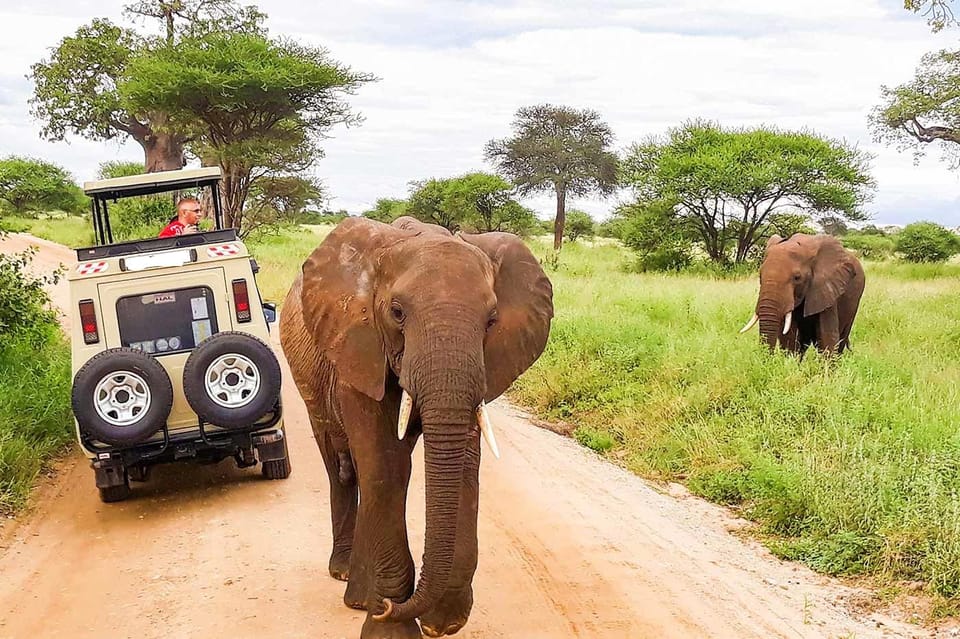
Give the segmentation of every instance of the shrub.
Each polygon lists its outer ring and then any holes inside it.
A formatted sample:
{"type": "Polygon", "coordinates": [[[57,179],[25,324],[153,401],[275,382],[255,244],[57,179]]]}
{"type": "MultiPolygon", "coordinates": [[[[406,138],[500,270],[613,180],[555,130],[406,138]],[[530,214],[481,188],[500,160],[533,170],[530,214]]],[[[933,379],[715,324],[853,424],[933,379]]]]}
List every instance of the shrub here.
{"type": "Polygon", "coordinates": [[[30,487],[46,459],[64,447],[69,440],[70,353],[58,329],[56,314],[49,307],[49,298],[44,289],[45,285],[57,281],[59,272],[39,279],[30,275],[26,270],[34,251],[15,254],[0,254],[0,513],[12,510],[22,504],[30,487]]]}
{"type": "Polygon", "coordinates": [[[656,271],[663,272],[673,272],[685,270],[692,264],[692,258],[690,253],[680,247],[668,245],[649,252],[644,252],[639,254],[635,263],[635,271],[640,272],[656,271]]]}
{"type": "Polygon", "coordinates": [[[577,210],[572,210],[566,213],[566,219],[564,229],[564,237],[571,242],[575,242],[579,237],[591,238],[594,234],[594,222],[590,215],[585,212],[577,210]]]}
{"type": "Polygon", "coordinates": [[[960,252],[960,238],[952,232],[937,224],[930,222],[916,222],[907,226],[897,235],[896,248],[908,262],[943,262],[960,252]]]}
{"type": "MultiPolygon", "coordinates": [[[[49,325],[56,325],[56,314],[48,307],[49,297],[44,289],[44,285],[56,283],[60,276],[60,272],[38,278],[29,274],[26,268],[36,250],[29,250],[22,253],[0,253],[0,340],[27,335],[33,335],[39,338],[47,334],[49,325]]],[[[6,234],[0,230],[0,239],[6,234]]]]}
{"type": "Polygon", "coordinates": [[[893,239],[881,234],[872,234],[850,233],[840,238],[845,247],[854,251],[861,257],[868,260],[881,261],[891,258],[894,252],[896,244],[893,239]]]}
{"type": "Polygon", "coordinates": [[[115,241],[123,241],[156,237],[160,230],[176,215],[175,206],[169,196],[147,196],[123,199],[109,205],[109,212],[111,228],[115,241]]]}

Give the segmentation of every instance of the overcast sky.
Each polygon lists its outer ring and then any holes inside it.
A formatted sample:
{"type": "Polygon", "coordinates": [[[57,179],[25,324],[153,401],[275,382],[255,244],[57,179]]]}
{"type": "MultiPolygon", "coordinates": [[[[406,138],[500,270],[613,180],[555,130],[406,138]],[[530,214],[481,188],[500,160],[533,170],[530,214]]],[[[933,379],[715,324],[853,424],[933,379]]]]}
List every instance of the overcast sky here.
{"type": "MultiPolygon", "coordinates": [[[[933,35],[921,17],[903,11],[902,0],[724,0],[615,0],[492,2],[377,0],[362,2],[312,2],[265,0],[258,5],[267,13],[270,32],[328,48],[335,59],[381,79],[362,88],[352,102],[366,119],[361,126],[334,130],[316,170],[333,197],[331,207],[359,214],[380,197],[406,197],[409,181],[492,169],[483,160],[482,147],[489,139],[509,135],[512,116],[519,106],[548,102],[598,110],[617,135],[617,149],[694,117],[714,119],[725,125],[775,125],[785,128],[807,128],[851,142],[876,155],[872,165],[879,189],[868,209],[877,223],[900,223],[926,218],[953,226],[960,224],[960,173],[948,171],[935,148],[916,167],[910,154],[874,144],[867,128],[867,115],[878,101],[881,84],[895,85],[909,80],[923,53],[957,45],[960,29],[933,35]]],[[[24,75],[64,36],[97,15],[120,21],[122,2],[79,0],[3,0],[0,4],[0,155],[31,155],[62,164],[81,182],[95,177],[99,162],[114,159],[143,160],[139,145],[93,142],[77,138],[58,143],[43,141],[26,105],[33,85],[24,75]]],[[[612,200],[576,200],[572,204],[603,218],[617,202],[612,200]]],[[[551,215],[552,199],[543,197],[526,201],[544,217],[551,215]]]]}

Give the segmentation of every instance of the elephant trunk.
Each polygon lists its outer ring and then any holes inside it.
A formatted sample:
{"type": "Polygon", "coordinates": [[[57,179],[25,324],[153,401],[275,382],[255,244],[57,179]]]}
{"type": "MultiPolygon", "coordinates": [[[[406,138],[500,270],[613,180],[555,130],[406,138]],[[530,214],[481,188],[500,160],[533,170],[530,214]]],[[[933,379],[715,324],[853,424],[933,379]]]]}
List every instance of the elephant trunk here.
{"type": "Polygon", "coordinates": [[[421,616],[436,605],[446,590],[452,573],[458,533],[458,522],[467,450],[472,438],[479,437],[476,412],[484,386],[480,343],[473,354],[473,349],[451,347],[453,335],[443,335],[438,341],[446,347],[425,349],[426,356],[405,358],[405,365],[419,373],[408,378],[402,375],[401,384],[408,379],[419,412],[424,441],[426,521],[425,544],[421,573],[414,593],[407,601],[400,603],[384,600],[385,612],[374,617],[379,621],[404,621],[421,616]]]}
{"type": "Polygon", "coordinates": [[[759,318],[760,332],[762,339],[772,351],[776,346],[784,325],[786,313],[782,308],[783,305],[775,297],[769,296],[765,296],[762,290],[757,306],[756,313],[759,318]]]}

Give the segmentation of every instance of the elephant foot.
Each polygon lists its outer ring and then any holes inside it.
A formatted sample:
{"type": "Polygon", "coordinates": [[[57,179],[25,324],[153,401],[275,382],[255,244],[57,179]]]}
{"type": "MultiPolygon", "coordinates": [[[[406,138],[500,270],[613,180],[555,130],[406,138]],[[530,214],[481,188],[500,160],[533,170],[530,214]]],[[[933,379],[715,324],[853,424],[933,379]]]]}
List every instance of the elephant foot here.
{"type": "Polygon", "coordinates": [[[349,567],[350,563],[351,549],[335,551],[331,554],[329,562],[329,573],[335,579],[342,581],[348,581],[350,573],[349,567]]]}
{"type": "Polygon", "coordinates": [[[372,615],[368,614],[361,631],[360,639],[422,639],[422,635],[417,622],[413,620],[401,622],[379,622],[372,619],[372,615]]]}
{"type": "Polygon", "coordinates": [[[438,637],[455,634],[466,624],[473,604],[473,597],[472,586],[469,585],[461,589],[455,590],[449,590],[445,593],[436,606],[420,617],[420,621],[423,633],[429,637],[438,637]]]}
{"type": "Polygon", "coordinates": [[[347,607],[359,610],[366,610],[368,606],[367,603],[370,593],[370,584],[369,579],[365,578],[361,573],[351,572],[352,576],[348,579],[347,586],[344,595],[344,602],[347,607]]]}

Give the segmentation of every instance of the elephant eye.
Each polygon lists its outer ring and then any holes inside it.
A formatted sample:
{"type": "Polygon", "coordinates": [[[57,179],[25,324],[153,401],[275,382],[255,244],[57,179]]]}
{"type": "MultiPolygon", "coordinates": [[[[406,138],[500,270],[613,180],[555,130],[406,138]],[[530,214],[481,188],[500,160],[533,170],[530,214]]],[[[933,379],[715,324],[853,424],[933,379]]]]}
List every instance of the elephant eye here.
{"type": "Polygon", "coordinates": [[[486,330],[490,330],[497,322],[499,318],[494,314],[492,315],[491,315],[487,322],[486,330]]]}
{"type": "Polygon", "coordinates": [[[401,323],[404,321],[405,317],[404,311],[398,302],[394,301],[391,305],[390,310],[391,315],[396,322],[401,323]]]}
{"type": "Polygon", "coordinates": [[[794,273],[793,275],[793,279],[795,282],[799,282],[801,280],[802,276],[800,273],[794,273]]]}

